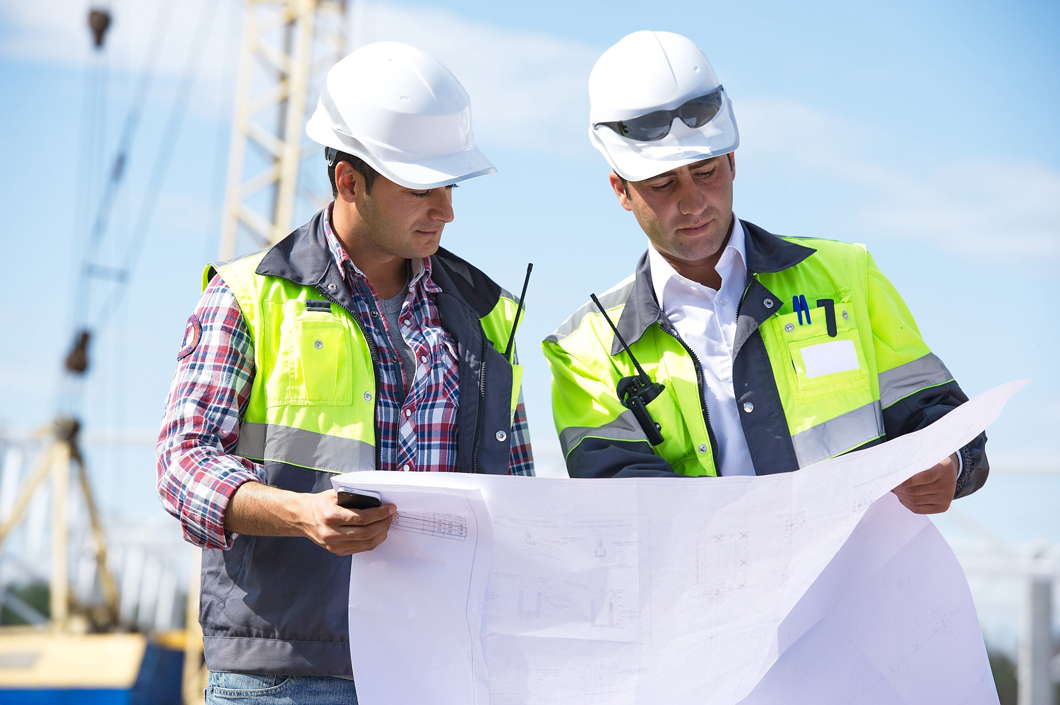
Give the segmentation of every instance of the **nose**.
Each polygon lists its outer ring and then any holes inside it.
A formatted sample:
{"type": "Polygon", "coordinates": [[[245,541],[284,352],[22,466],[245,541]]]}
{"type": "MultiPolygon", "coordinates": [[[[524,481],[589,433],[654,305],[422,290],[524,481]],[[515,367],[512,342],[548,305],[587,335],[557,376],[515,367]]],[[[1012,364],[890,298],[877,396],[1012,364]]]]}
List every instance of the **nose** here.
{"type": "Polygon", "coordinates": [[[432,218],[447,223],[452,222],[455,217],[454,211],[452,205],[452,190],[446,187],[433,189],[431,196],[432,201],[430,214],[432,218]]]}
{"type": "Polygon", "coordinates": [[[697,215],[703,212],[707,208],[708,204],[707,200],[704,194],[689,174],[679,174],[677,180],[677,186],[678,206],[682,215],[697,215]]]}

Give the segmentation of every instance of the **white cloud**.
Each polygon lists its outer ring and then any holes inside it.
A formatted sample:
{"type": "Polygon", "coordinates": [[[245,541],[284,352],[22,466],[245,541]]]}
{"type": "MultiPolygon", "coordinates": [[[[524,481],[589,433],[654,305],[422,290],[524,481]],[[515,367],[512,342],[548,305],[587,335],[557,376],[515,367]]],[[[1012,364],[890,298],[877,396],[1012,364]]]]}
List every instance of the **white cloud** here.
{"type": "Polygon", "coordinates": [[[0,0],[0,19],[8,29],[0,40],[0,56],[45,63],[87,66],[98,61],[87,22],[89,7],[108,5],[113,17],[106,40],[105,63],[112,70],[138,72],[152,66],[162,75],[177,76],[184,72],[190,46],[195,44],[204,17],[207,34],[200,75],[208,80],[219,78],[227,68],[230,42],[238,43],[240,29],[238,5],[231,0],[199,0],[195,2],[177,3],[160,0],[116,0],[107,3],[82,0],[39,0],[35,2],[16,0],[0,0]],[[164,25],[164,40],[155,52],[155,25],[164,25]]]}
{"type": "Polygon", "coordinates": [[[425,50],[440,60],[456,75],[471,95],[476,137],[489,142],[571,156],[593,154],[586,137],[588,114],[587,88],[589,72],[602,50],[592,46],[541,34],[517,31],[466,19],[447,11],[375,3],[361,11],[363,21],[351,38],[358,43],[385,40],[402,41],[425,50]]]}
{"type": "MultiPolygon", "coordinates": [[[[891,155],[916,151],[909,145],[931,138],[865,124],[787,99],[736,98],[736,107],[743,138],[740,152],[795,180],[820,179],[840,180],[857,188],[861,204],[853,212],[851,225],[861,231],[928,240],[965,256],[1060,257],[1060,173],[1037,164],[1009,159],[925,158],[893,168],[891,155]]],[[[485,144],[587,159],[596,158],[585,136],[588,74],[602,48],[559,38],[470,20],[448,11],[364,0],[353,7],[349,36],[351,46],[386,39],[408,42],[433,54],[453,71],[472,95],[476,137],[485,144]]],[[[10,30],[0,42],[0,54],[32,60],[84,64],[90,57],[85,0],[47,0],[31,3],[0,0],[0,15],[10,30]]],[[[142,71],[152,25],[163,0],[114,1],[115,66],[142,71]]],[[[239,43],[241,3],[202,0],[221,4],[202,65],[204,90],[215,89],[232,66],[233,47],[239,43]]],[[[159,71],[179,76],[203,4],[174,4],[165,52],[160,53],[159,71]]]]}
{"type": "MultiPolygon", "coordinates": [[[[587,84],[589,71],[601,51],[594,47],[546,35],[512,30],[464,18],[443,10],[406,7],[390,3],[358,2],[350,17],[349,41],[351,48],[370,41],[397,40],[422,48],[450,68],[472,96],[475,136],[485,142],[567,155],[592,155],[585,134],[588,111],[587,84]]],[[[159,15],[168,17],[165,44],[157,56],[157,71],[172,78],[182,74],[203,8],[214,14],[200,69],[201,90],[216,91],[233,71],[234,47],[240,43],[242,3],[235,0],[203,0],[193,3],[172,3],[159,0],[113,2],[114,22],[107,42],[111,69],[143,72],[149,65],[152,29],[159,15]],[[233,22],[232,7],[238,9],[233,22]]],[[[0,0],[0,17],[10,30],[0,40],[0,56],[43,62],[82,66],[93,61],[86,21],[88,5],[84,0],[42,0],[34,3],[0,0]]],[[[309,103],[310,111],[316,103],[313,95],[309,103]]]]}
{"type": "Polygon", "coordinates": [[[1043,258],[1060,258],[1060,173],[1039,164],[1009,158],[967,157],[929,160],[916,152],[917,141],[903,134],[855,122],[844,117],[785,100],[743,100],[737,107],[742,134],[741,152],[794,179],[819,178],[837,179],[861,188],[865,204],[856,208],[853,225],[860,231],[932,241],[950,251],[970,257],[1015,260],[1031,255],[1043,258]],[[901,170],[887,165],[895,153],[916,155],[904,161],[901,170]]]}

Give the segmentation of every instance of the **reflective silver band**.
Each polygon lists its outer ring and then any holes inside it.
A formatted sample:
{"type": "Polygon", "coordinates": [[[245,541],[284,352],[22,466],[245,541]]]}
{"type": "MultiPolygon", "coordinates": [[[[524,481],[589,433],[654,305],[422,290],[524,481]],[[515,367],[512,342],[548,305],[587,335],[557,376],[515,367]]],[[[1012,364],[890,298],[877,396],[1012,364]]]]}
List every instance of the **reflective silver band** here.
{"type": "Polygon", "coordinates": [[[559,435],[561,447],[565,457],[585,438],[592,437],[622,441],[640,441],[647,442],[646,436],[640,427],[631,411],[625,410],[615,420],[599,427],[570,427],[563,430],[559,435]]]}
{"type": "Polygon", "coordinates": [[[922,389],[940,385],[952,381],[953,377],[940,359],[930,352],[922,357],[879,374],[880,399],[884,409],[902,399],[922,389]]]}
{"type": "MultiPolygon", "coordinates": [[[[546,338],[546,342],[557,343],[574,333],[580,327],[584,317],[591,313],[600,313],[594,303],[590,301],[576,311],[554,332],[546,338]]],[[[626,302],[635,283],[635,275],[630,277],[615,288],[598,297],[605,310],[609,310],[626,302]]]]}
{"type": "Polygon", "coordinates": [[[337,437],[285,426],[245,422],[241,424],[236,453],[241,456],[256,460],[276,461],[318,470],[337,473],[375,469],[375,450],[373,445],[361,441],[337,437]]]}
{"type": "Polygon", "coordinates": [[[882,408],[879,402],[873,402],[793,435],[792,440],[800,468],[840,454],[862,445],[884,434],[882,408]]]}

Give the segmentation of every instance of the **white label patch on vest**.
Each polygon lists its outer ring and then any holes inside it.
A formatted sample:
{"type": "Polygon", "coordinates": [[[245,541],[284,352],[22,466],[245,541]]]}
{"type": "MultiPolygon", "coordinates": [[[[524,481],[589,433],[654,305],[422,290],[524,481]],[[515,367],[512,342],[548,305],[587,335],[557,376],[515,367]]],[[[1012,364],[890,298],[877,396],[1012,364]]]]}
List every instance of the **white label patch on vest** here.
{"type": "Polygon", "coordinates": [[[189,318],[186,325],[183,338],[177,358],[178,362],[191,354],[196,348],[201,338],[202,330],[201,323],[194,313],[189,318]]]}
{"type": "Polygon", "coordinates": [[[839,340],[826,343],[804,347],[800,350],[805,367],[807,379],[847,371],[859,369],[859,361],[853,340],[839,340]]]}

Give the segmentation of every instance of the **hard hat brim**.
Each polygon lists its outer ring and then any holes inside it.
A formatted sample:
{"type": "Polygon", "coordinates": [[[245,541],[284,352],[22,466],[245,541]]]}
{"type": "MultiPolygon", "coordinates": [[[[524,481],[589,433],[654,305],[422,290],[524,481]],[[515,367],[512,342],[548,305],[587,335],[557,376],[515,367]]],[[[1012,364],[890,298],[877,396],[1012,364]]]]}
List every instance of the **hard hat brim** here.
{"type": "Polygon", "coordinates": [[[306,125],[307,136],[315,142],[359,157],[386,178],[404,187],[412,189],[427,189],[445,186],[480,176],[495,173],[496,169],[479,149],[474,146],[456,153],[429,157],[414,154],[404,155],[406,159],[387,159],[374,154],[361,142],[352,136],[323,125],[312,118],[306,125]]]}

